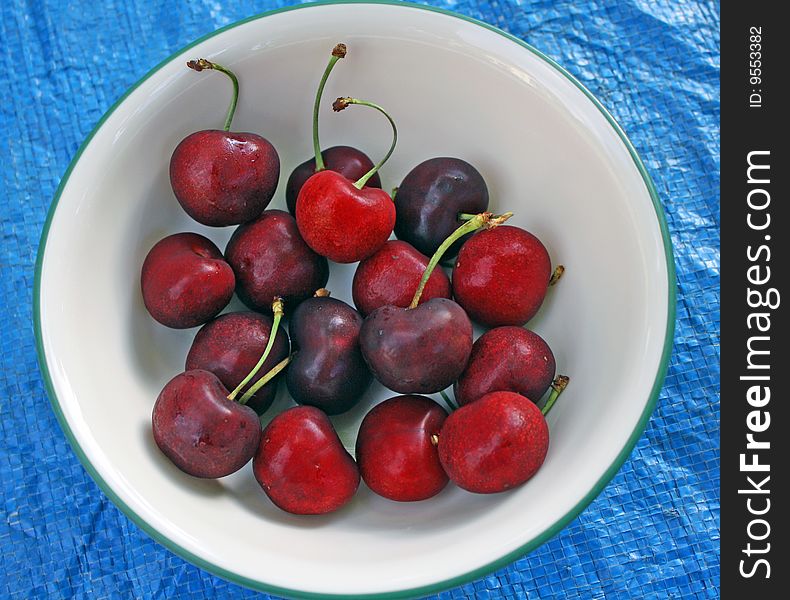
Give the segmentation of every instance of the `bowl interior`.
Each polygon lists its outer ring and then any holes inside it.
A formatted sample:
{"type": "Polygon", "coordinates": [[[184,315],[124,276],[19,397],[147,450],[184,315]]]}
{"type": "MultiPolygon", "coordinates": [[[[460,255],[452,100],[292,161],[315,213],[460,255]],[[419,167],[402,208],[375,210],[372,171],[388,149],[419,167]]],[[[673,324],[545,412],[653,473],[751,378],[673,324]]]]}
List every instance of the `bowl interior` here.
{"type": "MultiPolygon", "coordinates": [[[[41,269],[40,334],[53,392],[67,428],[97,474],[124,505],[150,528],[202,564],[246,583],[303,592],[362,594],[422,588],[469,574],[539,538],[580,505],[616,460],[643,417],[661,364],[668,320],[668,270],[660,226],[646,184],[621,138],[594,103],[569,79],[537,55],[496,32],[459,18],[411,7],[382,5],[332,5],[285,12],[244,23],[209,38],[156,70],[109,115],[75,163],[52,219],[41,269]],[[326,517],[292,517],[275,508],[257,486],[249,466],[222,481],[201,481],[184,476],[157,451],[150,434],[150,412],[161,386],[180,370],[195,330],[177,332],[158,325],[144,312],[139,289],[139,270],[146,252],[160,237],[179,231],[199,231],[223,247],[232,229],[208,229],[190,221],[175,201],[168,180],[168,158],[179,140],[196,129],[221,127],[230,91],[227,79],[216,73],[197,74],[183,67],[186,59],[204,56],[234,68],[243,86],[233,130],[260,132],[278,148],[284,169],[273,207],[282,208],[284,182],[292,168],[311,154],[310,115],[314,90],[333,44],[347,42],[350,51],[329,80],[321,116],[322,145],[357,145],[376,160],[390,142],[388,124],[374,112],[358,106],[336,115],[328,107],[340,94],[372,99],[388,108],[398,123],[401,142],[381,174],[385,189],[395,187],[412,166],[431,156],[460,156],[478,167],[489,185],[494,211],[514,210],[512,222],[536,233],[567,272],[531,325],[554,349],[559,369],[573,380],[549,418],[551,445],[545,465],[527,485],[510,493],[484,497],[449,487],[433,500],[407,505],[385,501],[363,487],[349,507],[326,517]]],[[[356,411],[333,419],[345,444],[352,449],[359,422],[370,405],[393,395],[376,383],[356,411]]],[[[329,287],[335,296],[349,302],[354,265],[333,265],[329,287]]],[[[291,403],[283,386],[271,414],[291,403]]]]}

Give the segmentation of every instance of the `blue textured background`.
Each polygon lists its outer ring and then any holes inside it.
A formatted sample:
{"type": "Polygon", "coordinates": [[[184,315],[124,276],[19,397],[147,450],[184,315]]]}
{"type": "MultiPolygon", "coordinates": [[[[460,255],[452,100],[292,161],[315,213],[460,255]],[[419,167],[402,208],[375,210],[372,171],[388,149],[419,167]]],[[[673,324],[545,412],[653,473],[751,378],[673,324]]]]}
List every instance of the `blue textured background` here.
{"type": "MultiPolygon", "coordinates": [[[[676,255],[679,288],[677,334],[668,377],[655,414],[629,461],[595,502],[562,533],[529,556],[481,580],[440,595],[444,598],[717,598],[719,582],[718,406],[719,346],[719,2],[686,0],[578,1],[464,0],[430,2],[491,23],[524,39],[556,59],[597,95],[623,126],[643,158],[665,204],[676,255]]],[[[72,453],[50,409],[37,366],[32,325],[32,292],[35,255],[42,224],[58,183],[79,144],[113,102],[154,65],[190,41],[232,21],[294,2],[268,1],[221,2],[217,0],[68,2],[10,0],[0,3],[0,75],[1,223],[0,383],[3,391],[0,426],[0,548],[0,596],[10,598],[241,598],[264,597],[204,573],[159,546],[127,520],[100,492],[72,453]]]]}

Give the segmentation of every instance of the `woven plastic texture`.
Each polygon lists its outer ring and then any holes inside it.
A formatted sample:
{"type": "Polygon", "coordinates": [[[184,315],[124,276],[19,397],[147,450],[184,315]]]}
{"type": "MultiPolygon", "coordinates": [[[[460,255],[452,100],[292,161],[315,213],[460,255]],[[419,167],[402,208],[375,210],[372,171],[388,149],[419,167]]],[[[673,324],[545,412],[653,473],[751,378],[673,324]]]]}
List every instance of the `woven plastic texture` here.
{"type": "MultiPolygon", "coordinates": [[[[486,21],[531,43],[565,66],[602,101],[620,122],[642,156],[665,205],[676,256],[679,289],[676,338],[668,376],[655,413],[629,460],[601,495],[561,533],[532,554],[483,579],[439,595],[443,598],[717,598],[719,583],[718,407],[719,351],[719,4],[713,1],[677,0],[578,1],[463,0],[432,3],[486,21]]],[[[49,406],[36,360],[32,321],[32,292],[35,255],[43,222],[58,183],[80,143],[112,103],[151,67],[193,39],[234,21],[290,2],[250,0],[223,3],[214,0],[73,2],[9,0],[0,4],[0,111],[1,201],[0,276],[0,385],[2,390],[0,464],[0,598],[163,598],[176,599],[265,597],[204,573],[152,541],[105,498],[74,456],[49,406]]]]}

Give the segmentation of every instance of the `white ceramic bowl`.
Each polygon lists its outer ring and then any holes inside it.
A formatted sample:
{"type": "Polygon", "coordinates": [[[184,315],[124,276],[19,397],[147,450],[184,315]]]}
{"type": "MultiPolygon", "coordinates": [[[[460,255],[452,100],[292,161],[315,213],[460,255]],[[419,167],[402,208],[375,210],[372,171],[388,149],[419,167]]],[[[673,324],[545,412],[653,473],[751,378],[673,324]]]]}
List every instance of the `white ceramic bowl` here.
{"type": "MultiPolygon", "coordinates": [[[[108,112],[74,158],[52,206],[38,256],[35,313],[41,365],[54,409],[75,451],[106,494],[144,531],[193,563],[241,584],[285,595],[416,595],[460,584],[517,558],[555,534],[593,499],[626,459],[652,411],[666,369],[674,320],[674,277],[670,243],[656,193],[637,154],[612,118],[576,80],[538,51],[486,24],[424,7],[378,3],[321,5],[279,11],[244,21],[205,37],[155,68],[108,112]],[[359,107],[335,115],[328,109],[334,96],[352,95],[377,101],[390,109],[402,132],[398,149],[382,173],[385,190],[397,184],[410,168],[430,156],[460,156],[478,167],[488,183],[494,210],[514,210],[513,222],[536,233],[567,272],[530,325],[551,343],[560,371],[571,375],[571,384],[549,417],[551,444],[545,465],[528,484],[510,493],[479,497],[450,486],[436,498],[416,504],[394,504],[362,488],[352,504],[324,518],[293,517],[276,509],[257,486],[249,466],[222,481],[201,481],[183,475],[158,452],[150,434],[150,412],[161,386],[180,370],[195,330],[176,332],[156,324],[144,310],[139,289],[139,268],[150,246],[166,234],[190,229],[207,235],[223,247],[232,229],[205,229],[189,219],[176,203],[168,181],[168,158],[179,140],[194,130],[221,126],[229,96],[229,84],[221,74],[196,74],[183,66],[188,58],[207,57],[235,69],[243,87],[233,130],[260,132],[278,148],[284,171],[273,207],[282,207],[284,182],[292,168],[310,155],[310,113],[314,90],[330,50],[338,40],[349,44],[349,56],[337,66],[326,90],[321,125],[323,147],[348,142],[379,158],[389,145],[389,125],[373,111],[359,107]]],[[[376,384],[357,410],[334,420],[346,445],[352,449],[358,424],[368,405],[394,395],[376,384]]],[[[335,296],[348,301],[354,265],[333,265],[330,286],[335,296]]],[[[289,405],[287,393],[281,390],[274,411],[289,405]]]]}

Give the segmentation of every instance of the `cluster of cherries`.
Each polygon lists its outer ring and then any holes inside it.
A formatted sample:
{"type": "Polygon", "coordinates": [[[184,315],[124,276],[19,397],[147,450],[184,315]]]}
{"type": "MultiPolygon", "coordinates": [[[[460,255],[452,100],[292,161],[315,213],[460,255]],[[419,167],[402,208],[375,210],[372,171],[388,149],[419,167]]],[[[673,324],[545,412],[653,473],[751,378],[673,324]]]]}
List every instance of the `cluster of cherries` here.
{"type": "Polygon", "coordinates": [[[552,271],[548,252],[535,236],[520,228],[503,224],[512,214],[491,215],[486,184],[477,169],[457,158],[434,158],[415,166],[391,196],[381,189],[378,171],[394,150],[398,130],[381,106],[353,98],[338,98],[332,107],[337,111],[358,103],[384,113],[393,128],[393,142],[386,156],[376,165],[361,151],[343,145],[320,151],[317,113],[326,79],[347,48],[338,43],[319,84],[313,115],[314,157],[295,168],[286,185],[287,211],[265,210],[275,192],[281,166],[275,148],[261,135],[229,132],[238,96],[238,80],[228,69],[203,59],[187,63],[193,70],[213,69],[226,74],[233,83],[233,98],[223,130],[204,130],[189,135],[174,149],[169,173],[176,198],[191,217],[208,226],[238,225],[223,254],[209,239],[191,232],[166,236],[150,250],[141,269],[144,304],[155,320],[174,329],[200,326],[186,359],[185,370],[166,384],[155,404],[152,417],[154,441],[179,469],[198,478],[219,478],[235,472],[252,459],[255,477],[269,498],[283,510],[298,514],[322,514],[338,509],[354,496],[361,478],[373,492],[395,501],[419,501],[436,495],[452,480],[466,491],[491,494],[518,486],[531,478],[545,460],[550,434],[544,417],[566,385],[567,377],[555,377],[555,359],[544,339],[522,326],[534,316],[563,267],[552,271]],[[327,415],[342,413],[356,405],[374,378],[399,395],[372,407],[360,426],[354,458],[345,450],[327,415]],[[328,294],[329,261],[358,264],[353,281],[354,308],[328,294]],[[298,405],[278,414],[263,431],[258,416],[271,406],[280,377],[298,405]],[[235,292],[252,311],[220,314],[235,292]],[[441,259],[456,256],[451,280],[438,265],[441,259]],[[474,343],[471,319],[490,329],[474,343]],[[424,395],[441,392],[452,412],[424,395]],[[451,385],[459,408],[443,393],[451,385]],[[551,393],[541,409],[536,405],[550,388],[551,393]],[[287,313],[289,335],[279,326],[287,313]]]}

